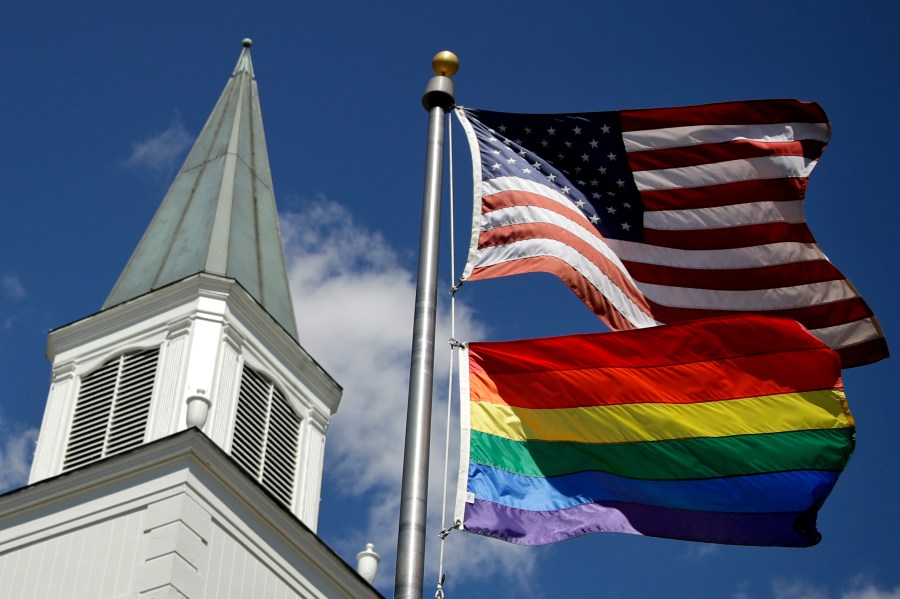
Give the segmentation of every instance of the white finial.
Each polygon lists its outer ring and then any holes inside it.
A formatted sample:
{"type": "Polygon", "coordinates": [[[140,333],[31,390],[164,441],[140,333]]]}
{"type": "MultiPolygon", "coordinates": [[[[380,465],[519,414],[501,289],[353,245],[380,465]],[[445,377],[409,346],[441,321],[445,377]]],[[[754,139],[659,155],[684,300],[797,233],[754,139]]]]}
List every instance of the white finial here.
{"type": "Polygon", "coordinates": [[[188,428],[195,427],[202,430],[206,422],[211,404],[210,399],[204,397],[205,390],[201,389],[197,389],[195,393],[189,396],[186,401],[187,403],[186,424],[188,428]]]}
{"type": "Polygon", "coordinates": [[[367,582],[372,583],[376,576],[378,567],[381,557],[374,550],[374,544],[368,542],[365,550],[357,554],[357,558],[358,562],[357,571],[367,582]]]}
{"type": "Polygon", "coordinates": [[[252,46],[252,39],[248,38],[244,38],[242,42],[243,46],[243,47],[248,48],[252,46]]]}

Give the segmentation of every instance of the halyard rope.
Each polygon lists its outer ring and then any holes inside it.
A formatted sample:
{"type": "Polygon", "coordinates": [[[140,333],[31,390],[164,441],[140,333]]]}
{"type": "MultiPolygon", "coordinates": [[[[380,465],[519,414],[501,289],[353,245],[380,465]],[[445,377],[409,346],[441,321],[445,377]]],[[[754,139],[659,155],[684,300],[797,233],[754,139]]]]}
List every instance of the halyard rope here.
{"type": "Polygon", "coordinates": [[[453,153],[453,142],[451,109],[447,115],[449,165],[450,255],[450,273],[451,277],[450,306],[450,341],[451,349],[449,353],[447,412],[445,437],[444,467],[442,493],[441,524],[443,530],[439,533],[440,543],[438,579],[435,595],[435,599],[444,599],[443,585],[445,580],[444,567],[444,544],[451,527],[446,527],[447,490],[452,407],[454,366],[457,345],[455,326],[455,297],[458,286],[454,285],[455,267],[454,186],[453,153]]]}

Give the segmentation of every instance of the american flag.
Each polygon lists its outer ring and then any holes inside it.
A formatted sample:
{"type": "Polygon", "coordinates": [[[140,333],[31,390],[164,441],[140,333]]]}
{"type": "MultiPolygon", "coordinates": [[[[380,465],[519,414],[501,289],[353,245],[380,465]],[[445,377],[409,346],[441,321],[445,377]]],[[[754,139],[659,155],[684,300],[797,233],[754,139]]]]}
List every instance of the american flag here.
{"type": "Polygon", "coordinates": [[[874,314],[849,281],[826,258],[806,225],[803,203],[808,178],[831,135],[827,117],[817,104],[790,100],[763,100],[674,108],[566,114],[526,115],[457,108],[456,113],[466,131],[475,164],[475,228],[463,280],[486,279],[528,272],[549,272],[561,278],[611,329],[618,330],[747,312],[795,319],[841,355],[844,367],[867,364],[889,356],[886,341],[874,314]]]}

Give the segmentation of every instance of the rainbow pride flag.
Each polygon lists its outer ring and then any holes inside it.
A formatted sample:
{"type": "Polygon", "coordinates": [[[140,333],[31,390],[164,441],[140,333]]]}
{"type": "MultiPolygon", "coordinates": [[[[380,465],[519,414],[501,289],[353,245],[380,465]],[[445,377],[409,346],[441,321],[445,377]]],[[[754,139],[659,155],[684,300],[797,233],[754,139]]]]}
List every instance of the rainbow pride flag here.
{"type": "Polygon", "coordinates": [[[628,331],[519,341],[468,343],[461,365],[462,423],[462,453],[455,519],[463,530],[525,545],[547,544],[594,532],[616,532],[713,543],[801,547],[814,545],[822,538],[816,527],[817,513],[853,452],[855,432],[842,387],[840,357],[795,321],[756,316],[738,316],[628,331]]]}

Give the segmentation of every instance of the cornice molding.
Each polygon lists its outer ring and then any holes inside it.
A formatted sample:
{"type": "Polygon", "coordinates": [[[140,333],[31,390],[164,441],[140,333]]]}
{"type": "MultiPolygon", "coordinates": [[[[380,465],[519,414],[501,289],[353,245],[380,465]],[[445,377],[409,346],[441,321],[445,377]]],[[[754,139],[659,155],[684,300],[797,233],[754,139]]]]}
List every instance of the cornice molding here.
{"type": "Polygon", "coordinates": [[[177,334],[199,318],[226,323],[232,342],[239,338],[241,347],[253,338],[302,384],[308,386],[312,395],[320,400],[331,414],[336,413],[342,394],[342,388],[302,346],[234,279],[206,273],[199,273],[139,297],[127,301],[52,331],[48,338],[47,355],[51,362],[58,356],[75,348],[99,341],[129,329],[137,329],[128,336],[134,338],[134,332],[146,333],[154,329],[167,331],[167,335],[177,334]],[[221,312],[202,305],[207,299],[222,302],[221,312]]]}
{"type": "Polygon", "coordinates": [[[53,366],[51,374],[51,384],[55,384],[75,377],[78,369],[78,364],[73,360],[60,363],[53,366]]]}

